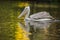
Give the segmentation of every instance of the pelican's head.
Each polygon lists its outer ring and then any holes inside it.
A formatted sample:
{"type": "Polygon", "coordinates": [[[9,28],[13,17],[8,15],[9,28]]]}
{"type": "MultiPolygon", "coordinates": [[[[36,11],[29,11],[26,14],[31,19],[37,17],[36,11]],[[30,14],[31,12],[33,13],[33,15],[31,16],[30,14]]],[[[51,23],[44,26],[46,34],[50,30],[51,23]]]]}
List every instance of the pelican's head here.
{"type": "Polygon", "coordinates": [[[26,6],[24,10],[22,12],[18,17],[19,18],[23,16],[25,14],[30,13],[30,6],[26,6]]]}

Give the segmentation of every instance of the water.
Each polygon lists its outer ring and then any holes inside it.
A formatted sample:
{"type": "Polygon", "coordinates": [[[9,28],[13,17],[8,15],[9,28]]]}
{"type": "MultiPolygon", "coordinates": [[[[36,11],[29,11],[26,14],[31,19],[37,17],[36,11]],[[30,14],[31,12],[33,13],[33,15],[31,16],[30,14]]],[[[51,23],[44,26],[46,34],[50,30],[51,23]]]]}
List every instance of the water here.
{"type": "MultiPolygon", "coordinates": [[[[25,2],[19,1],[21,2],[17,1],[0,1],[0,40],[17,40],[15,39],[19,40],[19,38],[20,35],[21,37],[21,35],[18,34],[21,34],[19,33],[16,35],[19,35],[19,36],[16,36],[15,38],[16,33],[15,35],[15,32],[18,32],[16,30],[17,28],[20,32],[21,30],[18,29],[16,25],[17,25],[18,19],[17,16],[18,18],[18,16],[22,11],[26,5],[27,4],[29,4],[30,5],[31,9],[31,16],[34,12],[35,13],[43,11],[46,11],[50,13],[54,18],[59,19],[60,19],[60,12],[59,1],[58,0],[54,0],[56,1],[48,2],[46,0],[46,4],[45,2],[41,2],[41,0],[39,3],[37,2],[38,3],[34,2],[30,2],[28,3],[26,0],[25,2]]],[[[28,32],[32,33],[32,35],[30,35],[29,39],[30,37],[30,40],[60,40],[60,22],[53,22],[51,23],[47,22],[49,23],[45,22],[33,22],[35,21],[31,22],[26,22],[25,25],[23,21],[24,20],[19,20],[19,23],[21,21],[20,25],[21,24],[22,25],[21,28],[22,26],[24,30],[28,32]],[[23,26],[27,25],[26,26],[26,27],[23,26]],[[33,25],[32,26],[32,24],[33,24],[33,25]]],[[[23,40],[26,38],[24,36],[24,39],[22,37],[20,40],[23,40]]],[[[23,34],[25,33],[21,33],[22,35],[23,34]]],[[[25,17],[21,18],[23,19],[25,17]]],[[[20,26],[19,27],[20,29],[20,26]]],[[[27,35],[29,36],[28,34],[27,35]]]]}
{"type": "MultiPolygon", "coordinates": [[[[30,36],[32,37],[31,40],[59,40],[60,39],[59,36],[60,38],[59,34],[60,36],[59,32],[60,34],[59,29],[60,29],[59,26],[60,22],[53,22],[49,24],[45,23],[47,25],[42,24],[42,27],[45,27],[41,29],[39,28],[36,29],[36,32],[31,32],[34,34],[30,36]]],[[[41,27],[41,24],[40,25],[41,27]]],[[[32,25],[32,27],[33,27],[33,26],[32,25]]],[[[34,27],[35,27],[35,26],[34,25],[34,27]]]]}
{"type": "Polygon", "coordinates": [[[32,33],[32,35],[29,35],[31,36],[27,35],[29,36],[30,39],[31,40],[59,40],[60,38],[60,21],[54,20],[56,21],[33,21],[27,22],[26,20],[25,26],[24,28],[23,24],[21,24],[26,31],[32,33]]]}

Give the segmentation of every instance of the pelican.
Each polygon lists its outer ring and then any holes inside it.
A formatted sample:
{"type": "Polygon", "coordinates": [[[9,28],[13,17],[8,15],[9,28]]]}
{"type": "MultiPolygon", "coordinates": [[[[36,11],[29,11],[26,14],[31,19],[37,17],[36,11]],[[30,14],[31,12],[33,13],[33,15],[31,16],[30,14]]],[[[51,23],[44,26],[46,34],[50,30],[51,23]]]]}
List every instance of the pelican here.
{"type": "MultiPolygon", "coordinates": [[[[18,17],[19,18],[23,17],[22,16],[26,14],[24,21],[25,21],[25,28],[24,28],[28,33],[30,31],[29,22],[30,24],[30,25],[34,25],[34,29],[36,32],[36,28],[41,28],[45,29],[47,26],[47,29],[50,24],[51,26],[51,22],[60,22],[60,20],[57,20],[51,16],[48,12],[44,11],[32,14],[31,16],[30,13],[30,6],[26,6],[22,12],[18,17]],[[49,24],[49,22],[50,22],[50,23],[49,24]]],[[[19,24],[23,26],[21,23],[19,24]]]]}
{"type": "MultiPolygon", "coordinates": [[[[18,17],[19,18],[20,18],[24,15],[26,14],[24,21],[25,21],[25,27],[28,29],[25,29],[29,32],[30,29],[29,24],[30,22],[31,26],[32,24],[33,26],[36,21],[40,22],[38,21],[42,22],[41,21],[45,24],[44,22],[46,21],[50,21],[54,19],[49,13],[45,11],[32,14],[31,16],[30,13],[30,6],[26,6],[22,12],[18,17]]],[[[35,29],[37,28],[35,27],[34,27],[35,29]]],[[[43,26],[42,28],[44,28],[43,26]]],[[[39,25],[39,27],[40,27],[40,26],[39,25]]]]}
{"type": "Polygon", "coordinates": [[[50,20],[54,19],[49,13],[45,11],[32,14],[31,16],[30,13],[30,7],[28,6],[26,6],[22,13],[17,17],[20,18],[25,14],[26,14],[26,15],[24,20],[27,21],[25,20],[30,21],[43,21],[50,20]],[[29,15],[30,15],[30,16],[29,17],[29,15]]]}

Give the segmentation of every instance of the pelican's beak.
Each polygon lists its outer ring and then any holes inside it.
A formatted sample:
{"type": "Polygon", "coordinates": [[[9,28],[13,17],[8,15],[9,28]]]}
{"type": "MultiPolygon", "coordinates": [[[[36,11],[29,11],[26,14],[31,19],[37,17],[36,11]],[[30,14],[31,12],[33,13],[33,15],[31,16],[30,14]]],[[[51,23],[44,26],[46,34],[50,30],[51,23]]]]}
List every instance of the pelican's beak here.
{"type": "Polygon", "coordinates": [[[26,6],[24,10],[22,12],[18,17],[19,18],[23,16],[24,14],[28,13],[29,9],[29,6],[26,6]]]}

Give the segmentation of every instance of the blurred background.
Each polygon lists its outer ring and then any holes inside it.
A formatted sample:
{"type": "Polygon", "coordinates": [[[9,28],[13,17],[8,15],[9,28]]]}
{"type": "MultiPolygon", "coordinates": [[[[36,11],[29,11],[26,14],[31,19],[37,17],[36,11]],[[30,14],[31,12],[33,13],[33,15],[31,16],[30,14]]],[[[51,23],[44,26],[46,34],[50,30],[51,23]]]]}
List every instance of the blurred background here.
{"type": "MultiPolygon", "coordinates": [[[[32,34],[29,39],[29,37],[26,37],[26,34],[30,34],[26,32],[20,27],[22,26],[18,25],[18,22],[22,22],[24,26],[24,21],[23,23],[24,19],[23,21],[24,17],[24,16],[20,19],[17,18],[23,10],[25,6],[29,5],[31,9],[31,14],[30,15],[34,13],[41,12],[42,11],[46,11],[50,13],[51,15],[52,16],[56,19],[60,19],[60,0],[40,0],[34,1],[30,0],[32,1],[22,0],[13,1],[11,0],[5,0],[7,1],[3,0],[4,1],[1,0],[0,3],[0,40],[41,40],[40,36],[39,38],[40,33],[38,33],[39,31],[36,33],[32,32],[34,31],[32,29],[31,32],[32,34]],[[25,36],[24,36],[24,35],[25,35],[25,36]]],[[[60,38],[60,23],[58,22],[56,23],[52,23],[51,27],[52,28],[48,29],[49,34],[52,34],[47,36],[49,37],[46,39],[41,39],[44,40],[59,40],[60,38]]],[[[44,37],[46,37],[45,35],[44,37]]]]}

